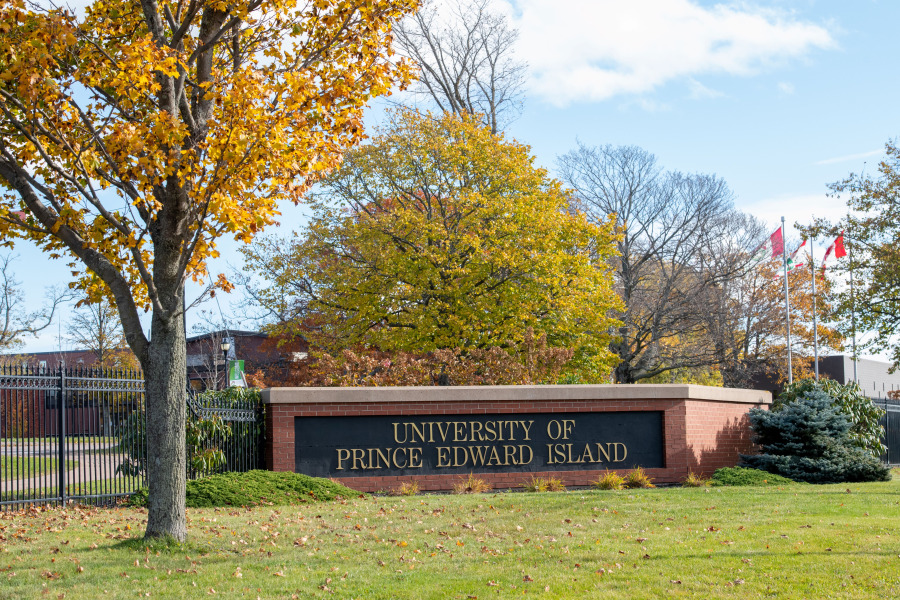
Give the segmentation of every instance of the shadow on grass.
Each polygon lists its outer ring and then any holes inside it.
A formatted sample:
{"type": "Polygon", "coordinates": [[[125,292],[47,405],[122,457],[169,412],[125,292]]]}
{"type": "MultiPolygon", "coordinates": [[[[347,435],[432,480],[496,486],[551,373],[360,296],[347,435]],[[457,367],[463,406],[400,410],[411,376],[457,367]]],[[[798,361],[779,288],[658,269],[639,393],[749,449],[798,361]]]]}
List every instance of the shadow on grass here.
{"type": "MultiPolygon", "coordinates": [[[[202,546],[191,541],[180,542],[171,536],[165,536],[153,538],[147,538],[141,535],[116,542],[106,547],[117,550],[129,550],[142,553],[153,552],[176,554],[183,553],[195,553],[208,552],[210,548],[202,546]]],[[[98,546],[97,550],[103,548],[98,546]]]]}

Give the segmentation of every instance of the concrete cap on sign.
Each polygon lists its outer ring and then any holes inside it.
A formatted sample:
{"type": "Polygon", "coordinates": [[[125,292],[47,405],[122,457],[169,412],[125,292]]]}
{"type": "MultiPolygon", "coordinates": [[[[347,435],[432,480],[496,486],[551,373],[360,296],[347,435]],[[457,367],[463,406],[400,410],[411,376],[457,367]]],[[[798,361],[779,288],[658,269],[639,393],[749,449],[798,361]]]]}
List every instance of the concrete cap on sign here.
{"type": "Polygon", "coordinates": [[[618,401],[637,400],[692,400],[767,405],[772,403],[772,395],[769,391],[704,386],[687,384],[643,384],[631,385],[612,384],[608,385],[533,385],[511,386],[433,386],[411,387],[325,387],[269,388],[262,390],[262,401],[267,404],[407,402],[476,402],[614,400],[618,401]]]}

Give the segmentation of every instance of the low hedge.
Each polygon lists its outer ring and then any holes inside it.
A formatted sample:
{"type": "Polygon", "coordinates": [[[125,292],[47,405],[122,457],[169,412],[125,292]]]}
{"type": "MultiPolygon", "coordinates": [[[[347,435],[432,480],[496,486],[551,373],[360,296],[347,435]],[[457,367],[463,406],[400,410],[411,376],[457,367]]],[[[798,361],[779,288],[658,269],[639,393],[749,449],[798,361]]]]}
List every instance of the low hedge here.
{"type": "MultiPolygon", "coordinates": [[[[359,497],[361,493],[327,479],[317,478],[295,473],[256,470],[243,473],[223,473],[187,482],[186,491],[186,505],[191,508],[230,507],[265,505],[295,505],[359,497]]],[[[143,488],[129,498],[128,504],[135,506],[145,506],[147,501],[147,489],[143,488]]]]}

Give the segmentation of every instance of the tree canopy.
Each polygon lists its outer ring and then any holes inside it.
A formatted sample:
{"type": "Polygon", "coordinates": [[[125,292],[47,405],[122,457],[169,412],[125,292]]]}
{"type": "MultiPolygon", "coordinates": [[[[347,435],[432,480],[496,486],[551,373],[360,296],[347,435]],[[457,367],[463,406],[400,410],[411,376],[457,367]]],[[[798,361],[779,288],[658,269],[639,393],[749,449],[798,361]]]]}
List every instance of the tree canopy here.
{"type": "Polygon", "coordinates": [[[849,255],[830,264],[828,272],[842,278],[843,282],[838,297],[837,310],[840,314],[842,331],[849,334],[854,327],[854,313],[856,329],[874,334],[862,345],[876,352],[887,352],[895,365],[900,365],[900,269],[900,198],[897,191],[900,186],[900,149],[894,140],[886,143],[886,156],[879,164],[876,175],[854,173],[830,186],[835,198],[846,198],[848,215],[838,223],[818,221],[806,229],[809,234],[836,236],[844,230],[844,243],[849,255]],[[846,278],[852,269],[855,285],[852,291],[846,278]]]}
{"type": "MultiPolygon", "coordinates": [[[[366,102],[407,77],[407,67],[392,56],[392,26],[417,6],[417,0],[255,0],[234,4],[195,1],[174,3],[151,0],[95,0],[80,18],[63,9],[40,9],[22,0],[0,0],[0,186],[0,235],[5,240],[27,237],[52,256],[68,257],[79,287],[92,301],[109,294],[119,312],[126,339],[144,369],[146,382],[150,491],[147,534],[185,538],[184,495],[185,360],[183,315],[185,279],[208,280],[207,259],[217,256],[216,239],[225,234],[245,242],[276,219],[279,199],[298,200],[321,173],[336,166],[343,150],[362,139],[361,114],[366,102]],[[153,311],[147,332],[138,317],[141,311],[153,311]]],[[[231,284],[222,278],[216,284],[226,290],[231,284]]]]}
{"type": "Polygon", "coordinates": [[[445,348],[487,348],[521,342],[529,326],[552,346],[573,348],[595,368],[612,364],[608,348],[620,303],[615,294],[609,260],[615,252],[614,222],[589,223],[582,213],[570,210],[571,195],[543,169],[534,166],[528,147],[490,132],[473,117],[448,113],[441,116],[401,109],[367,144],[347,153],[340,168],[322,182],[322,191],[315,196],[313,217],[308,227],[293,239],[270,238],[244,250],[250,268],[271,283],[257,289],[278,315],[294,311],[282,328],[300,327],[312,340],[330,351],[361,345],[386,350],[424,352],[445,348]]]}
{"type": "Polygon", "coordinates": [[[615,373],[616,383],[631,383],[659,375],[674,369],[694,368],[717,364],[719,358],[707,335],[709,325],[706,314],[724,284],[745,272],[749,257],[746,250],[758,244],[759,231],[740,213],[733,208],[732,194],[726,183],[716,176],[663,171],[652,154],[634,146],[608,146],[591,147],[580,144],[578,148],[558,158],[563,181],[574,188],[577,205],[593,223],[603,223],[613,214],[622,232],[612,263],[618,291],[624,303],[623,323],[612,349],[619,358],[615,373]]]}

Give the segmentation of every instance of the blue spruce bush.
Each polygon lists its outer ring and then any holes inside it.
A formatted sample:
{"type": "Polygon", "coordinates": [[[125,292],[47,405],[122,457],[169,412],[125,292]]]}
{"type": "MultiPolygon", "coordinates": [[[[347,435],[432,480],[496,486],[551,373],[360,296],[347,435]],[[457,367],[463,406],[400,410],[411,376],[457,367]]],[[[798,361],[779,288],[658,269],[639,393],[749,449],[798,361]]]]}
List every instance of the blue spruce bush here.
{"type": "Polygon", "coordinates": [[[812,483],[828,483],[890,480],[890,470],[871,454],[858,446],[850,433],[852,424],[828,394],[819,389],[806,392],[770,411],[755,408],[750,410],[749,417],[754,434],[754,442],[762,449],[758,455],[741,455],[741,466],[759,469],[784,476],[794,480],[812,483]]]}

